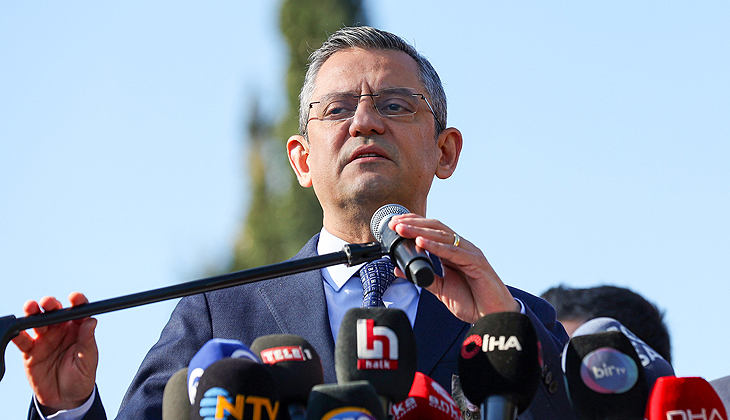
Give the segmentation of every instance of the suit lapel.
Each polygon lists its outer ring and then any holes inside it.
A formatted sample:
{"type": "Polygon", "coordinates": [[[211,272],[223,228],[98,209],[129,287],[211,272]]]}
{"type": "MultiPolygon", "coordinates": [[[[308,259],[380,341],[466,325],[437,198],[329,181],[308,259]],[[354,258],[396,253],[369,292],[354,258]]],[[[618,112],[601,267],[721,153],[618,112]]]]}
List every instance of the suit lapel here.
{"type": "Polygon", "coordinates": [[[416,337],[418,356],[418,371],[429,375],[446,353],[469,325],[458,319],[430,292],[424,289],[421,293],[414,329],[414,333],[416,337]]]}
{"type": "MultiPolygon", "coordinates": [[[[299,335],[310,343],[316,350],[322,363],[326,382],[334,382],[336,378],[334,367],[334,341],[330,326],[326,301],[323,288],[323,279],[319,270],[315,270],[284,277],[261,283],[258,291],[279,327],[282,333],[299,335]]],[[[315,235],[293,259],[299,259],[317,255],[316,250],[318,235],[315,235]]]]}

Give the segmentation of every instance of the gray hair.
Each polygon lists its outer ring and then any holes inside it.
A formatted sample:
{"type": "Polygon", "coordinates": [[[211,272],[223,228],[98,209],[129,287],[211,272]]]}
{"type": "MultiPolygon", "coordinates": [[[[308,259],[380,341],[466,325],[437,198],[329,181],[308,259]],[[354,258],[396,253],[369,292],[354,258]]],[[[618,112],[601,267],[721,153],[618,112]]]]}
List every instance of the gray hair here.
{"type": "Polygon", "coordinates": [[[300,134],[305,135],[309,112],[309,107],[315,87],[315,79],[324,62],[337,52],[352,48],[361,48],[367,50],[394,50],[404,52],[414,59],[419,69],[419,78],[424,85],[436,118],[435,127],[436,135],[440,134],[442,127],[446,127],[447,113],[447,107],[446,96],[439,76],[428,60],[420,54],[409,44],[397,35],[367,26],[358,26],[356,27],[345,27],[335,32],[316,50],[309,56],[309,63],[304,82],[300,95],[299,126],[300,134]]]}

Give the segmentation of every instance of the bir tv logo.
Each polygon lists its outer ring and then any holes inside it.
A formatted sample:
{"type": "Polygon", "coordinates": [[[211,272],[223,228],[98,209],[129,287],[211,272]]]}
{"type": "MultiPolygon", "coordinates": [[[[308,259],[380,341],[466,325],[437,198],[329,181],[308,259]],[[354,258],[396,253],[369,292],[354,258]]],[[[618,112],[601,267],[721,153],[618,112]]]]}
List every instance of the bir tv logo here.
{"type": "Polygon", "coordinates": [[[375,326],[373,319],[357,319],[357,353],[358,357],[357,368],[361,370],[397,370],[398,362],[398,338],[394,331],[385,326],[375,326]]]}

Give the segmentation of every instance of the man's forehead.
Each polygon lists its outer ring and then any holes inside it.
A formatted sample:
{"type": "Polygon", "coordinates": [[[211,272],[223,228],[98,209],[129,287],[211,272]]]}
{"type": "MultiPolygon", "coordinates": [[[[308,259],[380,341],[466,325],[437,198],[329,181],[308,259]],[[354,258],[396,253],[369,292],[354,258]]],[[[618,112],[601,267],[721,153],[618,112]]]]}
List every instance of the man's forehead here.
{"type": "Polygon", "coordinates": [[[409,87],[420,91],[424,89],[419,77],[418,67],[414,59],[405,52],[394,50],[366,50],[359,48],[351,48],[336,53],[327,59],[320,69],[315,80],[314,96],[338,92],[347,92],[360,93],[364,90],[374,91],[392,87],[409,87]]]}

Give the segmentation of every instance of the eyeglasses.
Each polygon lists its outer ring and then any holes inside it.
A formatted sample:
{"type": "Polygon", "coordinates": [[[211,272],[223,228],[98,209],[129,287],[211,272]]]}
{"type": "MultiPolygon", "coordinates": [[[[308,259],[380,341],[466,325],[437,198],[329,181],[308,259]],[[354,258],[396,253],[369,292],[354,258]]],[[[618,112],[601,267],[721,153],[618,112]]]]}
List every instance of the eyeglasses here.
{"type": "Polygon", "coordinates": [[[375,108],[381,116],[394,118],[414,115],[418,110],[418,100],[423,98],[432,114],[441,132],[443,129],[431,105],[424,95],[409,88],[390,88],[375,93],[355,95],[348,93],[337,93],[326,95],[319,101],[311,102],[308,107],[315,115],[307,121],[314,119],[325,121],[341,121],[353,118],[362,97],[371,97],[375,108]]]}

